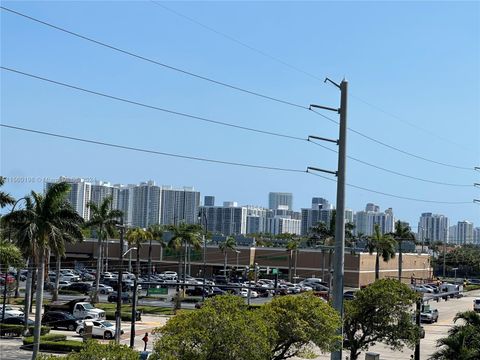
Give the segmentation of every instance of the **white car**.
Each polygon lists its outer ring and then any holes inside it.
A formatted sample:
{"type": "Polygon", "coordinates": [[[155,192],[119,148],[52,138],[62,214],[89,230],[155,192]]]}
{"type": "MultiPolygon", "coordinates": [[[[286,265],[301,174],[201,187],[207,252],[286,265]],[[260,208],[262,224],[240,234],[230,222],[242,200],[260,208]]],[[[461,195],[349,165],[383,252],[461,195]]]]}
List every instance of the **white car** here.
{"type": "MultiPolygon", "coordinates": [[[[116,329],[115,325],[109,321],[105,320],[89,320],[93,323],[92,332],[92,337],[101,337],[105,339],[112,339],[115,337],[116,329]]],[[[76,331],[81,337],[85,332],[85,321],[82,321],[77,328],[76,331]]],[[[121,330],[120,334],[123,334],[123,330],[121,330]]]]}
{"type": "MultiPolygon", "coordinates": [[[[240,293],[238,294],[243,298],[248,298],[248,289],[241,289],[240,293]]],[[[250,293],[250,297],[253,298],[258,298],[258,296],[259,296],[257,292],[253,290],[251,290],[250,293]]]]}
{"type": "Polygon", "coordinates": [[[58,288],[61,289],[65,287],[67,287],[73,283],[69,282],[71,281],[61,280],[60,279],[58,288]]]}
{"type": "Polygon", "coordinates": [[[165,271],[161,273],[160,272],[160,277],[165,279],[168,280],[176,280],[177,276],[177,272],[171,271],[165,271]]]}
{"type": "MultiPolygon", "coordinates": [[[[25,316],[23,312],[17,309],[16,309],[10,305],[5,305],[5,320],[6,318],[15,317],[23,317],[25,316]]],[[[0,305],[0,317],[3,312],[3,307],[4,306],[0,305]]]]}
{"type": "Polygon", "coordinates": [[[113,292],[114,291],[112,287],[104,284],[99,284],[99,293],[102,294],[109,294],[113,292]]]}
{"type": "Polygon", "coordinates": [[[64,274],[60,276],[60,281],[76,282],[80,281],[80,277],[78,275],[68,274],[64,274]]]}

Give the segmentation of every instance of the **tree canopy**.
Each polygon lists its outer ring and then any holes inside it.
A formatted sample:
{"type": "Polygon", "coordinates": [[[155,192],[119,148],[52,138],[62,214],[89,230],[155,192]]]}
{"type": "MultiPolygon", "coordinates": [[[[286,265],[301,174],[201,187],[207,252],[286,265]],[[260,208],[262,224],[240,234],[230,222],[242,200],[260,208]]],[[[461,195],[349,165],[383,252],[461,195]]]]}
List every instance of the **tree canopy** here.
{"type": "Polygon", "coordinates": [[[90,340],[84,344],[82,349],[78,352],[74,352],[62,357],[51,355],[42,355],[38,358],[41,360],[56,360],[60,359],[65,360],[139,360],[139,355],[137,351],[128,347],[127,345],[120,345],[110,342],[107,344],[101,344],[94,340],[90,340]]]}
{"type": "Polygon", "coordinates": [[[360,353],[379,342],[389,345],[393,349],[400,350],[405,346],[414,347],[419,338],[419,329],[412,319],[412,305],[416,302],[418,295],[407,286],[393,279],[382,279],[357,292],[354,300],[345,302],[344,335],[344,348],[350,350],[350,360],[357,360],[360,353]]]}

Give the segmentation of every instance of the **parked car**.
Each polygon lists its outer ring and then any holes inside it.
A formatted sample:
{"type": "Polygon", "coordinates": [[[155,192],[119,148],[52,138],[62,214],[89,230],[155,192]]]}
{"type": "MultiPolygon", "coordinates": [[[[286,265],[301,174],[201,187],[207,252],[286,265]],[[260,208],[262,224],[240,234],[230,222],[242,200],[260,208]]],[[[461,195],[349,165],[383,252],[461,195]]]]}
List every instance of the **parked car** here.
{"type": "Polygon", "coordinates": [[[477,298],[473,300],[473,310],[476,312],[480,312],[480,298],[477,298]]]}
{"type": "MultiPolygon", "coordinates": [[[[116,331],[115,325],[109,321],[103,320],[98,321],[93,319],[92,336],[95,337],[101,337],[105,339],[112,339],[115,337],[116,331]]],[[[77,326],[76,332],[82,337],[85,332],[85,322],[83,321],[77,326]]],[[[120,330],[120,334],[123,334],[123,330],[120,330]]]]}
{"type": "Polygon", "coordinates": [[[350,290],[344,292],[344,300],[352,300],[356,297],[355,296],[356,291],[350,290]]]}
{"type": "MultiPolygon", "coordinates": [[[[4,319],[0,320],[0,324],[20,325],[24,326],[25,324],[25,320],[24,316],[14,316],[12,317],[7,317],[4,319]]],[[[30,319],[27,320],[27,325],[30,326],[34,326],[34,321],[30,319]]]]}
{"type": "Polygon", "coordinates": [[[62,289],[71,285],[72,283],[68,281],[64,280],[60,280],[59,283],[59,289],[62,289]]]}
{"type": "Polygon", "coordinates": [[[205,290],[201,287],[196,287],[194,288],[190,288],[186,289],[186,294],[190,296],[202,296],[203,293],[206,296],[208,296],[208,291],[205,290]]]}
{"type": "Polygon", "coordinates": [[[66,312],[60,311],[47,311],[43,316],[42,320],[42,324],[53,328],[54,329],[61,328],[65,328],[70,331],[75,331],[81,321],[77,321],[75,317],[71,314],[66,312]]]}
{"type": "Polygon", "coordinates": [[[60,281],[64,281],[75,282],[80,281],[80,277],[78,275],[70,274],[62,274],[60,277],[60,281]]]}
{"type": "MultiPolygon", "coordinates": [[[[240,294],[241,297],[246,298],[248,297],[248,293],[249,293],[248,289],[241,289],[240,294]]],[[[257,292],[253,290],[250,290],[250,297],[253,298],[257,298],[259,296],[257,292]]]]}
{"type": "Polygon", "coordinates": [[[438,321],[439,313],[437,309],[433,309],[429,308],[428,309],[424,309],[421,311],[420,316],[421,322],[426,322],[431,323],[436,322],[438,321]]]}
{"type": "Polygon", "coordinates": [[[227,294],[225,293],[227,292],[217,287],[212,287],[211,291],[209,291],[208,297],[212,297],[214,296],[227,294]]]}
{"type": "Polygon", "coordinates": [[[73,283],[66,287],[64,287],[65,290],[74,291],[85,294],[89,294],[90,293],[92,289],[92,285],[91,285],[88,283],[73,283]]]}
{"type": "MultiPolygon", "coordinates": [[[[126,292],[122,292],[121,298],[123,303],[131,303],[132,300],[130,294],[126,292]]],[[[111,302],[116,303],[117,301],[117,293],[115,292],[113,293],[112,293],[108,296],[107,301],[113,303],[111,302]]]]}
{"type": "Polygon", "coordinates": [[[114,290],[111,286],[104,284],[99,284],[99,293],[102,294],[109,294],[113,292],[114,290]]]}
{"type": "MultiPolygon", "coordinates": [[[[24,317],[24,312],[17,309],[8,304],[6,305],[5,306],[5,319],[11,317],[24,317]]],[[[0,316],[3,312],[3,307],[4,306],[0,305],[0,316]]]]}

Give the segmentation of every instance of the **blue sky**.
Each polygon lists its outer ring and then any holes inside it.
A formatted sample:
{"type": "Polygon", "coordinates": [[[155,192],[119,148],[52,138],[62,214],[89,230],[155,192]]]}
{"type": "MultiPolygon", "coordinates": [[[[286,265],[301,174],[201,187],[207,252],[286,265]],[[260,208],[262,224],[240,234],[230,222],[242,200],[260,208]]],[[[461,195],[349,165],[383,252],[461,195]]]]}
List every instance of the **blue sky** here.
{"type": "MultiPolygon", "coordinates": [[[[340,94],[336,88],[319,80],[327,76],[338,82],[344,77],[349,81],[349,126],[387,144],[436,161],[472,168],[480,165],[480,20],[479,2],[169,2],[165,6],[310,74],[306,74],[241,45],[150,2],[3,2],[4,6],[129,51],[223,82],[302,105],[317,104],[338,107],[340,94]]],[[[140,102],[222,121],[304,138],[310,135],[337,138],[338,126],[308,111],[248,95],[175,72],[93,44],[1,10],[1,62],[3,66],[140,102]]],[[[1,70],[1,122],[6,124],[184,155],[303,170],[308,166],[336,170],[336,154],[307,143],[208,124],[60,87],[1,70]]],[[[184,160],[84,144],[1,128],[1,175],[9,177],[55,178],[61,175],[111,181],[115,183],[136,183],[153,178],[159,185],[194,186],[204,195],[215,195],[218,201],[234,200],[242,204],[267,205],[268,191],[294,192],[294,208],[308,207],[312,196],[322,196],[335,203],[335,183],[308,174],[267,171],[184,160]]],[[[434,201],[468,202],[480,197],[480,189],[431,184],[403,178],[349,160],[346,182],[381,192],[434,201]]],[[[436,165],[395,152],[349,132],[348,155],[405,174],[447,183],[470,184],[480,181],[480,173],[436,165]]],[[[347,208],[362,210],[367,202],[378,203],[382,209],[393,207],[395,215],[415,226],[422,211],[448,215],[453,223],[465,219],[480,225],[480,206],[473,204],[456,205],[413,202],[347,187],[347,208]]],[[[16,196],[43,189],[41,182],[17,184],[10,181],[4,188],[16,196]]],[[[324,112],[334,119],[337,114],[324,112]]]]}

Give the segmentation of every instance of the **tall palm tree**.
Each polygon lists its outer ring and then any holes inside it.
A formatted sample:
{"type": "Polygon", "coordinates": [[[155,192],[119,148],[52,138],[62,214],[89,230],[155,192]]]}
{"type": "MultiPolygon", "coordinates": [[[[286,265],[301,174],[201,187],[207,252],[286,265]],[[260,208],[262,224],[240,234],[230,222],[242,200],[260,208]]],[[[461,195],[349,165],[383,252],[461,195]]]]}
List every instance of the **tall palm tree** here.
{"type": "Polygon", "coordinates": [[[94,297],[94,301],[98,303],[98,296],[100,277],[102,262],[102,242],[108,239],[108,236],[114,236],[115,231],[115,227],[119,222],[119,218],[123,217],[123,212],[116,209],[111,209],[111,205],[113,200],[112,196],[106,196],[99,206],[95,203],[91,201],[87,204],[90,209],[90,219],[86,224],[86,226],[96,230],[98,239],[97,248],[97,264],[95,278],[94,297]]]}
{"type": "MultiPolygon", "coordinates": [[[[15,199],[9,194],[5,192],[1,191],[0,192],[0,208],[2,208],[8,205],[12,205],[15,203],[15,199]]],[[[5,183],[5,178],[1,176],[0,177],[0,187],[4,185],[5,183]]]]}
{"type": "Polygon", "coordinates": [[[154,224],[156,225],[150,225],[147,230],[150,234],[150,238],[148,254],[148,281],[150,281],[152,270],[152,242],[153,240],[157,241],[160,244],[161,250],[161,252],[165,244],[163,239],[164,231],[164,227],[158,224],[154,224]]]}
{"type": "Polygon", "coordinates": [[[140,251],[142,244],[149,240],[152,236],[146,229],[138,228],[133,228],[128,230],[126,235],[126,239],[130,247],[136,247],[136,258],[135,277],[138,277],[140,274],[140,251]]]}
{"type": "Polygon", "coordinates": [[[375,274],[375,280],[379,280],[380,264],[380,255],[384,261],[387,262],[395,256],[395,240],[391,235],[382,233],[378,224],[375,224],[374,228],[374,232],[372,236],[368,237],[366,247],[371,256],[376,251],[375,274]]]}
{"type": "Polygon", "coordinates": [[[232,236],[226,236],[228,237],[224,240],[226,241],[221,242],[218,246],[220,250],[224,255],[224,274],[226,277],[227,273],[228,250],[235,251],[236,251],[237,244],[236,239],[232,236]]]}
{"type": "Polygon", "coordinates": [[[298,249],[300,244],[300,239],[296,238],[294,234],[288,234],[290,235],[287,245],[286,243],[286,248],[289,253],[289,281],[292,282],[292,263],[294,268],[293,272],[293,275],[296,276],[297,271],[296,266],[297,268],[298,249]],[[295,262],[294,259],[294,254],[295,256],[295,262]]]}
{"type": "Polygon", "coordinates": [[[32,191],[30,200],[27,201],[31,204],[23,209],[12,212],[5,216],[7,222],[14,227],[17,234],[20,238],[33,239],[32,247],[36,256],[37,275],[36,308],[32,360],[36,359],[39,350],[41,323],[41,311],[43,304],[43,287],[45,272],[45,261],[50,250],[56,253],[65,254],[65,241],[74,241],[84,239],[80,228],[83,224],[83,218],[77,213],[72,208],[66,201],[67,194],[70,189],[70,185],[64,182],[60,182],[55,184],[48,189],[44,195],[32,191]]]}
{"type": "Polygon", "coordinates": [[[463,320],[463,325],[456,325],[449,330],[448,337],[438,339],[437,346],[441,348],[431,356],[428,360],[473,360],[480,359],[480,314],[473,311],[468,311],[459,313],[455,316],[454,321],[463,320]]]}
{"type": "MultiPolygon", "coordinates": [[[[187,263],[186,261],[187,257],[188,246],[192,247],[197,250],[201,249],[202,240],[202,236],[203,230],[201,226],[197,224],[191,224],[181,223],[178,225],[170,225],[166,228],[173,234],[169,242],[168,246],[173,249],[178,250],[184,247],[183,265],[183,281],[185,282],[186,277],[187,263]]],[[[179,269],[182,261],[182,256],[179,256],[179,269]]]]}
{"type": "Polygon", "coordinates": [[[404,224],[398,220],[395,224],[395,230],[393,233],[389,234],[394,238],[398,245],[399,256],[398,261],[398,279],[401,283],[402,277],[402,266],[403,252],[402,245],[404,241],[415,241],[415,236],[411,230],[410,226],[404,224]]]}

